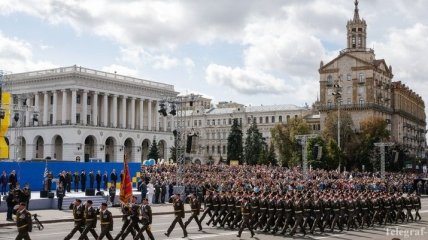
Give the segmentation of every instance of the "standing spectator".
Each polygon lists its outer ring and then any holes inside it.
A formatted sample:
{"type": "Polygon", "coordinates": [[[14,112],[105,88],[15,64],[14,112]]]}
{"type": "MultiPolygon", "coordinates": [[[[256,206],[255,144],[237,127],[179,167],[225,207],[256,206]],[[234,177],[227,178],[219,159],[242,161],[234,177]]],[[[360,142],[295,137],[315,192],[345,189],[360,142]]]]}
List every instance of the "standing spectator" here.
{"type": "Polygon", "coordinates": [[[113,169],[110,175],[110,179],[115,186],[116,186],[117,179],[117,175],[115,169],[113,169]]]}
{"type": "Polygon", "coordinates": [[[7,196],[6,200],[7,206],[7,216],[6,220],[9,221],[13,221],[12,215],[13,211],[13,209],[16,203],[14,199],[15,199],[14,195],[12,191],[11,190],[7,196]]]}
{"type": "Polygon", "coordinates": [[[112,181],[110,188],[109,189],[109,195],[111,204],[113,205],[114,203],[116,193],[116,189],[114,184],[113,183],[112,181]]]}
{"type": "MultiPolygon", "coordinates": [[[[59,174],[58,179],[58,185],[61,184],[64,186],[65,186],[65,173],[66,175],[65,171],[63,171],[59,174]]],[[[27,204],[27,208],[28,210],[28,206],[27,204]]]]}
{"type": "Polygon", "coordinates": [[[82,170],[81,175],[80,173],[81,188],[83,192],[85,192],[86,186],[86,181],[87,179],[85,170],[82,170]]]}
{"type": "Polygon", "coordinates": [[[64,188],[67,192],[71,192],[71,185],[72,179],[72,175],[71,171],[68,171],[65,176],[65,183],[64,188]]]}
{"type": "Polygon", "coordinates": [[[63,199],[65,195],[65,189],[64,189],[62,184],[60,183],[57,189],[56,190],[56,195],[58,199],[58,205],[57,203],[58,210],[62,210],[63,200],[63,199]]]}
{"type": "Polygon", "coordinates": [[[31,198],[31,189],[28,183],[26,183],[23,189],[21,196],[20,202],[22,202],[26,203],[27,209],[29,209],[29,202],[31,198]]]}
{"type": "Polygon", "coordinates": [[[106,170],[103,175],[103,187],[104,191],[107,191],[108,179],[108,175],[106,170]]]}
{"type": "Polygon", "coordinates": [[[157,204],[159,203],[159,200],[161,192],[161,186],[158,180],[155,184],[154,189],[155,187],[155,196],[154,203],[157,204]]]}
{"type": "Polygon", "coordinates": [[[10,190],[14,190],[16,187],[17,181],[17,177],[15,171],[16,170],[12,170],[10,174],[9,173],[9,178],[8,182],[9,184],[9,188],[10,190]]]}
{"type": "Polygon", "coordinates": [[[173,194],[174,189],[174,185],[173,182],[170,182],[168,188],[168,199],[172,199],[171,198],[173,194]]]}
{"type": "Polygon", "coordinates": [[[97,187],[97,190],[99,193],[101,184],[102,177],[100,171],[101,170],[98,170],[95,178],[97,187]]]}
{"type": "Polygon", "coordinates": [[[73,179],[74,185],[74,191],[77,192],[78,192],[80,179],[79,173],[76,171],[75,171],[73,179]]]}
{"type": "Polygon", "coordinates": [[[165,200],[167,192],[167,185],[166,181],[163,181],[161,187],[161,203],[164,204],[165,202],[165,200]]]}
{"type": "Polygon", "coordinates": [[[141,192],[141,196],[142,198],[140,199],[143,199],[147,197],[147,193],[148,189],[147,188],[147,184],[143,181],[142,180],[140,186],[141,192]]]}
{"type": "Polygon", "coordinates": [[[89,176],[89,183],[90,181],[89,185],[91,186],[88,186],[92,189],[94,188],[94,184],[95,176],[93,172],[94,171],[90,171],[89,176]]]}
{"type": "Polygon", "coordinates": [[[153,203],[154,187],[152,183],[150,182],[147,186],[147,196],[149,203],[149,204],[153,203]]]}
{"type": "Polygon", "coordinates": [[[2,175],[0,177],[1,193],[0,195],[5,195],[7,194],[6,189],[8,183],[8,179],[6,171],[3,170],[2,175]]]}

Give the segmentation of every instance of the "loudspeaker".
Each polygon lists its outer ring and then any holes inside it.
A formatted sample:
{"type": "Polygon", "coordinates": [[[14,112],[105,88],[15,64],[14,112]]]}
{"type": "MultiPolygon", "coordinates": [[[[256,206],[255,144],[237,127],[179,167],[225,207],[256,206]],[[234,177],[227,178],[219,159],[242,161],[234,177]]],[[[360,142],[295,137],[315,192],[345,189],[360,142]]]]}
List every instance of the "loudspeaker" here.
{"type": "Polygon", "coordinates": [[[40,191],[40,198],[47,198],[48,196],[48,191],[40,191]]]}
{"type": "Polygon", "coordinates": [[[104,193],[104,191],[98,191],[96,194],[96,196],[105,196],[104,193]]]}
{"type": "Polygon", "coordinates": [[[48,198],[54,198],[55,194],[52,192],[50,192],[47,194],[48,198]]]}
{"type": "Polygon", "coordinates": [[[95,196],[95,189],[93,188],[89,188],[85,190],[85,196],[95,196]]]}

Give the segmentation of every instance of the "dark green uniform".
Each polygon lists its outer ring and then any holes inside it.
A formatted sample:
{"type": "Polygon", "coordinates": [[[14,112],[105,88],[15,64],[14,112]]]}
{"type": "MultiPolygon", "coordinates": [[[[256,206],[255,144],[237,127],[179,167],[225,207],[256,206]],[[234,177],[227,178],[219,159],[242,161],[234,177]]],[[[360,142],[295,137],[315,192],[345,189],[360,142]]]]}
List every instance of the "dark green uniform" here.
{"type": "Polygon", "coordinates": [[[86,238],[89,231],[96,240],[98,237],[98,235],[94,229],[96,228],[97,216],[96,210],[91,206],[89,207],[85,207],[84,215],[85,219],[85,227],[80,237],[79,236],[79,240],[84,239],[86,238]]]}
{"type": "MultiPolygon", "coordinates": [[[[77,231],[78,231],[81,233],[83,232],[84,224],[85,226],[84,212],[85,210],[83,205],[79,205],[79,206],[74,205],[73,208],[74,226],[74,227],[70,233],[64,238],[64,240],[68,240],[72,238],[77,231]]],[[[84,239],[88,239],[86,236],[84,239]]]]}
{"type": "Polygon", "coordinates": [[[113,238],[110,233],[113,229],[113,220],[111,212],[106,209],[107,210],[101,211],[100,212],[100,219],[101,231],[98,240],[101,240],[105,235],[109,240],[113,240],[113,238]]]}
{"type": "Polygon", "coordinates": [[[152,211],[150,205],[142,205],[141,208],[141,220],[142,226],[137,234],[134,238],[134,240],[136,240],[141,237],[143,236],[143,233],[145,230],[148,236],[151,240],[154,240],[154,237],[151,231],[151,227],[150,226],[152,223],[152,211]]]}
{"type": "Polygon", "coordinates": [[[17,235],[16,239],[21,239],[30,240],[29,232],[33,231],[32,230],[32,222],[31,215],[26,209],[22,209],[22,210],[17,212],[16,215],[16,223],[18,231],[18,235],[17,235]]]}
{"type": "Polygon", "coordinates": [[[185,216],[184,207],[182,200],[178,198],[177,198],[173,200],[173,204],[175,217],[172,223],[165,234],[168,237],[173,230],[176,224],[178,223],[182,229],[183,231],[184,237],[187,237],[187,232],[183,223],[182,218],[186,217],[185,216]]]}
{"type": "Polygon", "coordinates": [[[242,219],[241,225],[239,229],[237,237],[241,237],[242,231],[245,229],[243,228],[248,228],[251,233],[251,237],[255,236],[251,225],[250,224],[251,209],[251,205],[246,201],[245,200],[241,207],[241,212],[243,220],[242,219]]]}
{"type": "Polygon", "coordinates": [[[190,205],[192,214],[191,215],[187,221],[185,223],[185,227],[186,229],[188,225],[194,218],[199,228],[199,231],[202,231],[202,227],[199,218],[198,220],[198,216],[200,213],[200,206],[201,208],[199,201],[195,198],[194,197],[190,199],[190,205]]]}

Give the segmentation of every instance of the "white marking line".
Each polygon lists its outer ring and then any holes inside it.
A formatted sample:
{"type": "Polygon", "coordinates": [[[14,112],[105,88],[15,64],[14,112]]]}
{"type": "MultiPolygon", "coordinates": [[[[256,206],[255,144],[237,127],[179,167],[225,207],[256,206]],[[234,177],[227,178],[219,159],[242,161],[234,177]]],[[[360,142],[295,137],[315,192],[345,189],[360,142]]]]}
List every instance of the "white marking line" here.
{"type": "MultiPolygon", "coordinates": [[[[195,236],[188,237],[185,239],[203,239],[217,237],[233,235],[235,235],[239,232],[236,231],[235,232],[219,233],[210,234],[206,234],[195,236]]],[[[183,238],[168,238],[166,239],[173,240],[183,240],[183,238]]]]}

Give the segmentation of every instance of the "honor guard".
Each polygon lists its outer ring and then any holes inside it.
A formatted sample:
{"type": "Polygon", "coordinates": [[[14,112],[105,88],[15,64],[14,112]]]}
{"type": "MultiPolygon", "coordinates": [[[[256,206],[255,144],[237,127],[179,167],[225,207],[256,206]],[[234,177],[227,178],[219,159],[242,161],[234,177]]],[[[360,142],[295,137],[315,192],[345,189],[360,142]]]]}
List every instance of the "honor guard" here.
{"type": "Polygon", "coordinates": [[[111,213],[108,209],[107,211],[107,203],[103,203],[101,204],[100,213],[99,212],[100,219],[101,231],[98,239],[96,240],[101,240],[105,235],[109,240],[113,240],[113,238],[110,233],[113,229],[113,218],[111,213]]]}
{"type": "MultiPolygon", "coordinates": [[[[64,240],[68,240],[72,238],[77,231],[79,231],[81,234],[83,231],[83,229],[85,225],[84,212],[85,211],[84,207],[81,203],[81,201],[80,199],[76,199],[73,203],[73,213],[74,223],[74,227],[70,233],[64,238],[64,240]]],[[[86,240],[89,238],[85,237],[84,239],[86,240]]]]}
{"type": "Polygon", "coordinates": [[[199,221],[198,216],[200,213],[200,207],[201,207],[199,202],[193,193],[188,196],[189,197],[189,201],[191,209],[191,213],[192,213],[188,220],[187,220],[184,225],[186,229],[187,227],[193,219],[194,219],[197,224],[199,228],[199,231],[202,231],[202,228],[200,220],[199,221]]]}
{"type": "Polygon", "coordinates": [[[33,231],[32,230],[32,221],[30,212],[26,210],[26,203],[22,202],[17,206],[16,219],[16,223],[18,231],[18,235],[17,235],[16,239],[21,239],[30,240],[29,232],[33,231]]]}
{"type": "Polygon", "coordinates": [[[98,235],[94,229],[96,228],[97,217],[97,213],[95,209],[92,206],[93,202],[90,200],[88,200],[85,205],[84,215],[85,219],[85,227],[80,237],[79,236],[79,240],[85,239],[85,236],[86,238],[89,231],[96,240],[98,237],[98,235]]]}
{"type": "Polygon", "coordinates": [[[134,238],[134,240],[138,240],[141,236],[144,240],[143,233],[145,230],[147,234],[149,238],[149,239],[153,240],[155,239],[151,231],[152,217],[152,210],[147,198],[144,198],[140,209],[141,209],[141,220],[142,226],[137,234],[134,238]]]}
{"type": "Polygon", "coordinates": [[[184,234],[183,238],[187,237],[187,235],[188,235],[183,223],[182,218],[186,217],[185,216],[184,207],[182,200],[180,198],[180,194],[176,194],[173,201],[173,205],[174,209],[175,217],[173,221],[165,234],[168,237],[173,230],[176,224],[178,223],[182,229],[184,234]]]}

